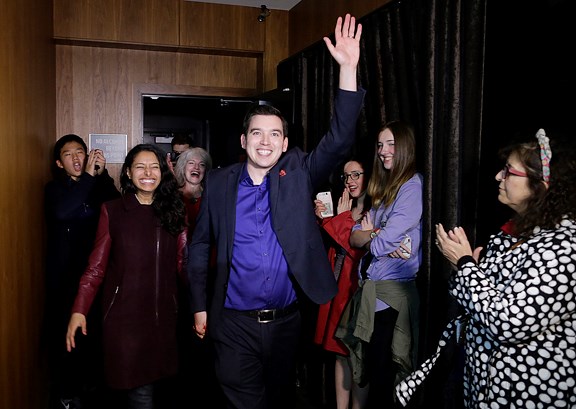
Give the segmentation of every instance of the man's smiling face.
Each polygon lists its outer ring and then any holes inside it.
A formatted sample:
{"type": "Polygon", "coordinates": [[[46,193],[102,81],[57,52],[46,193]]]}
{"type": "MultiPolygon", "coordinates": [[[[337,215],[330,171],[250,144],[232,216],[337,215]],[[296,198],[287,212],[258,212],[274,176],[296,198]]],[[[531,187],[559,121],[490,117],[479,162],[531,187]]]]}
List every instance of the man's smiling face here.
{"type": "Polygon", "coordinates": [[[241,145],[246,151],[248,162],[248,166],[253,168],[259,172],[268,172],[278,161],[283,152],[287,151],[288,143],[288,138],[284,136],[282,120],[278,117],[273,115],[256,115],[252,117],[247,134],[241,135],[241,145]]]}

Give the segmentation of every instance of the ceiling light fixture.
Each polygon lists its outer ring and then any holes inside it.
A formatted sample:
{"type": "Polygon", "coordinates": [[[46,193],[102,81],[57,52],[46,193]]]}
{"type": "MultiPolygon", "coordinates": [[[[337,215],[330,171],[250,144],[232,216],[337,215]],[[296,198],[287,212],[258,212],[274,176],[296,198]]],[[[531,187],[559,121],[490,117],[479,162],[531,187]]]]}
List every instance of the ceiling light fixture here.
{"type": "Polygon", "coordinates": [[[266,18],[267,17],[269,16],[271,12],[267,7],[266,5],[261,5],[261,11],[257,18],[258,22],[264,22],[266,18]]]}

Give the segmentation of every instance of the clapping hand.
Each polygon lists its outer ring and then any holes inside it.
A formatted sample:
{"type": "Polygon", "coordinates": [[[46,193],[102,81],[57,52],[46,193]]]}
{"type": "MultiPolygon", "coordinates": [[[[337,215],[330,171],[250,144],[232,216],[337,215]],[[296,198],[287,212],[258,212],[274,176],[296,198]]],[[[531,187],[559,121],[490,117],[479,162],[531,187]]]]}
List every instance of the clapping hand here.
{"type": "Polygon", "coordinates": [[[341,197],[339,198],[337,208],[337,214],[340,214],[346,211],[347,211],[351,210],[352,206],[352,199],[347,188],[345,188],[343,192],[341,197]]]}
{"type": "Polygon", "coordinates": [[[482,247],[477,247],[473,252],[463,227],[456,227],[446,232],[442,224],[436,224],[436,238],[435,243],[438,248],[450,263],[455,267],[460,258],[469,255],[473,257],[478,262],[482,247]]]}

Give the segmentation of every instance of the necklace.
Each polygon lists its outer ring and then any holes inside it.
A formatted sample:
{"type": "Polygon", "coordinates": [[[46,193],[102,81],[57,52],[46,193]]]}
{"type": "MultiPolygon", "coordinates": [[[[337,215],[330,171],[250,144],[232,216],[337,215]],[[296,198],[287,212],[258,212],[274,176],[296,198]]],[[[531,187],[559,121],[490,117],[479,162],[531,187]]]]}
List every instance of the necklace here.
{"type": "Polygon", "coordinates": [[[153,197],[149,198],[150,197],[142,198],[137,194],[135,194],[136,198],[140,204],[144,205],[148,205],[152,204],[153,200],[153,197]]]}

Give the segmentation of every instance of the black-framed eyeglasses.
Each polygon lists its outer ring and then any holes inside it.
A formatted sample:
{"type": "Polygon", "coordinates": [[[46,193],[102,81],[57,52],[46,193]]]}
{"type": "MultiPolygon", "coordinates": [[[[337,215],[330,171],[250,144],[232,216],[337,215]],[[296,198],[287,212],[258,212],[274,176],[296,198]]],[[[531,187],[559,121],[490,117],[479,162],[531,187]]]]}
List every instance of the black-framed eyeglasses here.
{"type": "Polygon", "coordinates": [[[500,172],[500,175],[503,180],[508,178],[510,175],[522,177],[528,177],[527,173],[511,168],[509,164],[506,164],[500,172]]]}
{"type": "Polygon", "coordinates": [[[352,180],[358,180],[361,174],[362,176],[363,172],[354,171],[347,174],[345,173],[340,176],[342,181],[345,183],[349,180],[347,179],[350,178],[352,180]]]}

